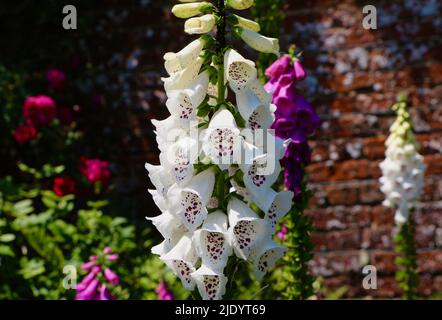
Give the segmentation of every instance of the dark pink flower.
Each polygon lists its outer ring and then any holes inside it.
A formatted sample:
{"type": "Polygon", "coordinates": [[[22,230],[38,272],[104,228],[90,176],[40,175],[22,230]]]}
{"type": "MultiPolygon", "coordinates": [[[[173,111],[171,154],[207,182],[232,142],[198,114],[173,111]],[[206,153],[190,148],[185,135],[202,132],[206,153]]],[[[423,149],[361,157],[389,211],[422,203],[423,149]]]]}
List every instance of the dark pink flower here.
{"type": "Polygon", "coordinates": [[[57,91],[61,91],[64,89],[65,85],[66,76],[64,72],[62,70],[54,68],[55,69],[50,69],[46,72],[46,76],[48,83],[49,88],[52,90],[57,91]]]}
{"type": "Polygon", "coordinates": [[[23,144],[36,139],[37,137],[37,131],[33,124],[28,121],[15,129],[13,133],[15,139],[18,143],[23,144]]]}
{"type": "Polygon", "coordinates": [[[67,176],[62,176],[64,177],[57,177],[54,179],[53,190],[56,195],[60,197],[61,197],[68,194],[75,194],[76,189],[76,185],[74,180],[67,176]]]}
{"type": "Polygon", "coordinates": [[[294,59],[293,64],[294,74],[296,82],[297,81],[301,81],[305,79],[306,75],[306,73],[302,65],[298,59],[294,59]]]}
{"type": "Polygon", "coordinates": [[[106,185],[109,181],[111,176],[111,172],[109,168],[109,164],[107,161],[103,161],[98,159],[87,159],[83,157],[81,159],[81,172],[86,178],[90,183],[100,182],[106,185]]]}
{"type": "Polygon", "coordinates": [[[99,300],[115,300],[115,297],[112,296],[109,290],[105,284],[102,284],[100,287],[99,292],[100,292],[99,296],[99,300]]]}
{"type": "Polygon", "coordinates": [[[55,103],[51,97],[41,95],[39,96],[32,96],[27,98],[24,104],[23,110],[23,114],[26,119],[31,122],[34,126],[39,127],[47,125],[51,123],[54,118],[56,114],[56,108],[55,103]]]}
{"type": "Polygon", "coordinates": [[[164,282],[160,282],[158,286],[155,291],[156,291],[157,295],[159,300],[172,300],[174,299],[172,294],[169,290],[167,284],[164,282]]]}
{"type": "Polygon", "coordinates": [[[291,63],[291,59],[288,55],[284,55],[273,63],[273,64],[266,69],[265,74],[268,78],[277,78],[284,74],[288,73],[291,63]]]}

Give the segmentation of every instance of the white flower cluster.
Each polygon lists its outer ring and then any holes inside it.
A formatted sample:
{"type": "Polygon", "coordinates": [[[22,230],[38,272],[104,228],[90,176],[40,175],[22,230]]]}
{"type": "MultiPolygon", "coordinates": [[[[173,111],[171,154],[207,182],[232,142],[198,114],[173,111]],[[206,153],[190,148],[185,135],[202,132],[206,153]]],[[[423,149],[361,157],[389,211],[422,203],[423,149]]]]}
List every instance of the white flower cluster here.
{"type": "Polygon", "coordinates": [[[396,208],[395,221],[399,225],[405,223],[407,220],[414,201],[419,199],[423,189],[425,166],[423,162],[423,157],[417,152],[418,146],[412,129],[411,116],[407,109],[405,101],[400,101],[392,107],[397,112],[397,117],[390,129],[390,135],[386,142],[386,159],[380,165],[383,174],[380,180],[381,190],[386,196],[384,203],[385,206],[396,208]]]}
{"type": "MultiPolygon", "coordinates": [[[[291,208],[293,193],[286,191],[277,192],[271,188],[280,173],[279,159],[283,156],[286,142],[278,139],[271,134],[269,128],[274,120],[275,107],[271,103],[271,97],[267,94],[258,80],[255,64],[232,49],[224,50],[224,64],[215,65],[204,58],[211,44],[208,36],[203,36],[176,53],[165,53],[164,60],[169,77],[163,79],[168,99],[166,105],[171,115],[165,120],[152,122],[155,127],[160,154],[160,165],[145,164],[155,189],[149,191],[162,214],[148,219],[153,223],[164,238],[163,242],[151,249],[181,280],[186,289],[193,290],[196,285],[203,299],[222,299],[228,279],[224,273],[229,257],[234,255],[251,263],[257,279],[261,278],[287,250],[271,240],[277,223],[291,208]],[[237,107],[224,100],[227,95],[227,84],[236,96],[237,107]],[[218,74],[216,83],[211,82],[211,68],[218,74]],[[257,139],[253,133],[262,130],[264,139],[257,139]],[[218,194],[219,184],[225,193],[220,200],[218,194]],[[201,115],[198,110],[207,109],[212,110],[201,115]],[[238,117],[243,119],[243,125],[238,125],[238,117]],[[226,92],[217,92],[220,88],[226,92]]],[[[173,13],[180,17],[188,18],[201,13],[205,15],[187,20],[185,27],[188,33],[209,33],[214,26],[214,17],[208,13],[213,6],[206,2],[175,5],[173,13]]],[[[249,8],[254,1],[226,1],[233,8],[249,8]]],[[[234,25],[250,26],[256,30],[256,23],[237,16],[234,25]]]]}

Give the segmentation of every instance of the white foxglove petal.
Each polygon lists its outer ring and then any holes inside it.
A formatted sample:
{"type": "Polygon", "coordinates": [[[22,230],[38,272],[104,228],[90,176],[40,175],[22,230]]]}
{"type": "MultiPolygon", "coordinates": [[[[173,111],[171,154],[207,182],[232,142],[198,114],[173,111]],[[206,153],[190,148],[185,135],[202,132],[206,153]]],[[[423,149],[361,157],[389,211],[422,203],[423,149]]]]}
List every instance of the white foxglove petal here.
{"type": "Polygon", "coordinates": [[[168,238],[172,237],[174,233],[178,232],[182,227],[182,224],[179,219],[168,211],[164,212],[158,216],[154,217],[146,217],[147,220],[151,221],[153,225],[154,225],[164,238],[168,238]]]}
{"type": "Polygon", "coordinates": [[[270,207],[266,212],[264,219],[269,221],[272,232],[274,232],[278,221],[291,209],[293,197],[294,196],[293,192],[289,191],[281,191],[278,193],[276,193],[274,197],[270,207]]]}
{"type": "Polygon", "coordinates": [[[169,171],[165,170],[164,166],[158,165],[154,165],[147,163],[146,162],[145,167],[149,174],[149,178],[152,183],[160,194],[164,196],[167,192],[168,189],[174,182],[173,176],[171,175],[169,171]]]}
{"type": "Polygon", "coordinates": [[[267,222],[257,217],[256,213],[243,202],[237,199],[232,199],[228,204],[228,217],[230,226],[229,231],[235,254],[246,261],[252,249],[260,243],[265,237],[269,235],[270,230],[267,222]]]}
{"type": "Polygon", "coordinates": [[[203,58],[199,57],[191,63],[187,67],[180,71],[171,75],[170,77],[166,78],[162,78],[166,92],[169,96],[169,92],[173,90],[180,90],[188,88],[191,84],[198,77],[201,66],[202,68],[203,58]]]}
{"type": "Polygon", "coordinates": [[[254,62],[243,57],[236,51],[232,49],[226,51],[224,58],[224,62],[225,78],[228,81],[229,85],[236,94],[249,84],[257,79],[257,71],[254,62]]]}
{"type": "Polygon", "coordinates": [[[242,144],[242,137],[239,135],[240,131],[236,125],[233,115],[227,110],[223,108],[216,112],[210,121],[208,129],[205,132],[203,138],[203,144],[202,148],[206,156],[208,157],[223,170],[227,169],[232,164],[236,162],[238,154],[240,156],[242,144]]]}
{"type": "Polygon", "coordinates": [[[169,196],[175,200],[171,200],[173,208],[172,210],[179,216],[183,223],[189,231],[193,231],[201,225],[205,220],[207,216],[207,204],[212,195],[215,181],[214,173],[211,169],[207,169],[192,178],[186,187],[179,192],[177,196],[169,196]]]}
{"type": "Polygon", "coordinates": [[[253,197],[253,193],[260,190],[264,190],[271,187],[275,182],[279,175],[281,168],[279,161],[275,159],[274,154],[267,153],[256,157],[253,161],[251,165],[243,165],[244,179],[244,184],[249,190],[253,197]]]}
{"type": "Polygon", "coordinates": [[[276,261],[283,257],[288,248],[286,248],[277,244],[270,240],[268,240],[258,247],[254,249],[251,255],[251,259],[253,262],[256,280],[261,280],[268,271],[271,268],[275,265],[276,261]]]}
{"type": "Polygon", "coordinates": [[[209,77],[208,72],[204,72],[199,75],[195,81],[191,83],[188,89],[180,90],[173,91],[169,92],[169,98],[166,103],[167,108],[171,114],[178,118],[182,125],[188,127],[189,121],[196,120],[196,110],[199,105],[203,102],[207,93],[209,82],[209,77]]]}
{"type": "Polygon", "coordinates": [[[179,277],[182,282],[183,286],[188,290],[193,290],[195,284],[193,280],[191,275],[195,270],[194,266],[198,258],[194,249],[190,235],[184,235],[174,247],[167,253],[161,256],[160,255],[160,259],[165,262],[168,267],[179,277]]]}
{"type": "Polygon", "coordinates": [[[238,10],[244,10],[249,8],[254,4],[254,0],[227,0],[227,5],[232,8],[238,10]]]}
{"type": "Polygon", "coordinates": [[[180,123],[178,118],[172,115],[167,118],[163,120],[157,121],[159,120],[151,120],[152,123],[155,127],[156,139],[158,147],[161,152],[166,152],[171,144],[175,143],[180,137],[189,135],[189,130],[184,129],[180,127],[180,123]]]}
{"type": "Polygon", "coordinates": [[[186,21],[184,27],[186,33],[191,34],[202,34],[210,32],[215,27],[216,21],[215,17],[211,14],[207,14],[201,17],[191,18],[187,20],[186,21]]]}
{"type": "Polygon", "coordinates": [[[222,272],[212,270],[203,264],[198,270],[192,273],[192,276],[196,283],[200,294],[203,300],[221,300],[223,295],[225,294],[226,285],[228,280],[227,277],[222,274],[222,272]]]}
{"type": "Polygon", "coordinates": [[[160,159],[162,166],[164,166],[166,170],[168,170],[174,178],[174,181],[179,185],[184,185],[193,177],[194,171],[194,165],[199,154],[199,146],[198,141],[190,137],[183,137],[175,143],[171,145],[166,152],[160,154],[160,159]]]}
{"type": "Polygon", "coordinates": [[[182,4],[175,5],[172,9],[172,12],[176,17],[185,19],[196,16],[197,15],[204,12],[209,9],[213,7],[212,4],[203,1],[203,2],[190,3],[182,4]]]}
{"type": "Polygon", "coordinates": [[[166,70],[170,76],[183,70],[197,59],[200,55],[203,49],[205,42],[203,38],[198,39],[193,41],[180,51],[176,53],[169,52],[164,55],[165,65],[166,70]]]}
{"type": "Polygon", "coordinates": [[[222,211],[216,211],[210,214],[209,214],[201,229],[195,231],[193,238],[200,256],[201,256],[203,264],[214,270],[222,270],[227,263],[228,259],[232,252],[232,250],[228,236],[227,229],[227,217],[222,211]]]}
{"type": "Polygon", "coordinates": [[[279,39],[266,37],[256,32],[250,30],[239,28],[239,34],[243,41],[251,47],[256,50],[260,52],[267,53],[272,53],[278,56],[280,55],[279,39]]]}

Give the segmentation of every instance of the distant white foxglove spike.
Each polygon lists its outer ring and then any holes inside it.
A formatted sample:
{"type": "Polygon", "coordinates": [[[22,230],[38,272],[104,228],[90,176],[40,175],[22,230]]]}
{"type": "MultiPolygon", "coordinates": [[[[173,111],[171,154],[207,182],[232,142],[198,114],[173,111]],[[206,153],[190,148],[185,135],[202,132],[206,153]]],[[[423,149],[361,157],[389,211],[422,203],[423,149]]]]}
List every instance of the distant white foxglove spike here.
{"type": "Polygon", "coordinates": [[[188,183],[194,174],[194,167],[193,165],[196,161],[199,155],[199,144],[197,140],[189,136],[183,136],[175,143],[171,144],[166,152],[160,154],[160,160],[163,167],[171,173],[174,178],[174,182],[182,186],[188,183]]]}
{"type": "Polygon", "coordinates": [[[237,199],[233,199],[229,201],[228,206],[229,232],[234,250],[235,254],[242,259],[247,260],[251,251],[255,246],[259,245],[261,241],[270,235],[270,229],[268,223],[262,219],[258,218],[256,213],[243,202],[237,199]]]}
{"type": "Polygon", "coordinates": [[[202,66],[203,60],[200,56],[195,61],[182,70],[178,72],[173,74],[167,78],[162,78],[166,92],[169,96],[169,92],[173,90],[180,90],[188,88],[193,81],[198,77],[200,70],[202,66]]]}
{"type": "Polygon", "coordinates": [[[268,271],[271,268],[275,265],[276,261],[283,257],[288,248],[279,245],[269,239],[258,247],[254,248],[250,256],[251,260],[253,261],[255,276],[258,281],[262,279],[263,277],[268,271]]]}
{"type": "Polygon", "coordinates": [[[171,114],[178,118],[181,124],[184,128],[189,127],[189,122],[196,120],[196,110],[200,104],[204,101],[207,93],[209,82],[209,77],[208,72],[203,72],[197,77],[193,83],[191,83],[188,89],[174,90],[169,92],[169,98],[166,102],[166,106],[171,114]]]}
{"type": "Polygon", "coordinates": [[[192,178],[189,182],[186,187],[176,194],[174,195],[170,193],[169,194],[172,204],[173,212],[178,216],[189,231],[193,231],[201,225],[205,221],[208,212],[206,206],[212,195],[215,182],[215,176],[212,169],[207,169],[192,178]]]}
{"type": "Polygon", "coordinates": [[[202,51],[206,41],[202,38],[198,38],[200,39],[195,40],[190,43],[180,51],[176,53],[169,52],[164,55],[165,65],[166,70],[170,76],[176,73],[181,71],[196,60],[200,55],[202,51]]]}
{"type": "Polygon", "coordinates": [[[209,158],[223,170],[227,169],[232,164],[236,162],[235,157],[239,154],[241,146],[242,140],[240,133],[233,116],[227,109],[222,108],[214,114],[209,124],[208,129],[204,132],[202,149],[209,158]]]}
{"type": "Polygon", "coordinates": [[[189,34],[202,34],[209,33],[215,27],[216,21],[215,17],[211,14],[207,14],[200,17],[192,18],[186,20],[184,27],[185,28],[185,32],[189,34]]]}
{"type": "Polygon", "coordinates": [[[220,211],[216,211],[210,214],[209,214],[201,229],[194,232],[193,239],[196,245],[197,251],[202,259],[202,263],[213,270],[221,270],[227,265],[228,257],[232,254],[232,250],[228,236],[227,221],[227,215],[220,211]]]}
{"type": "Polygon", "coordinates": [[[212,270],[203,264],[198,270],[192,273],[192,277],[197,285],[198,290],[203,300],[221,300],[224,294],[225,294],[226,286],[228,280],[226,276],[224,276],[222,272],[212,270]]]}
{"type": "Polygon", "coordinates": [[[190,235],[184,235],[174,247],[167,253],[161,256],[160,255],[160,259],[165,262],[167,266],[171,269],[174,274],[179,277],[185,289],[189,290],[193,290],[195,283],[192,278],[191,274],[196,270],[194,266],[198,258],[194,248],[192,242],[190,235]]]}
{"type": "Polygon", "coordinates": [[[249,8],[254,4],[254,0],[227,0],[227,5],[232,8],[238,10],[244,10],[249,8]]]}
{"type": "Polygon", "coordinates": [[[203,2],[188,3],[184,4],[179,4],[175,5],[172,9],[172,12],[176,17],[186,19],[200,14],[213,7],[213,5],[207,2],[203,1],[203,2]]]}
{"type": "Polygon", "coordinates": [[[394,218],[396,223],[400,225],[404,223],[408,220],[409,214],[409,207],[407,201],[403,200],[402,200],[396,210],[394,218]]]}
{"type": "Polygon", "coordinates": [[[231,89],[236,93],[240,91],[249,84],[257,79],[257,70],[253,61],[243,58],[238,52],[233,49],[226,50],[224,57],[224,62],[225,78],[228,82],[231,89]]]}
{"type": "Polygon", "coordinates": [[[239,31],[238,32],[242,40],[248,45],[254,49],[260,52],[267,53],[272,53],[278,56],[280,55],[279,39],[266,37],[256,32],[238,27],[239,31]]]}

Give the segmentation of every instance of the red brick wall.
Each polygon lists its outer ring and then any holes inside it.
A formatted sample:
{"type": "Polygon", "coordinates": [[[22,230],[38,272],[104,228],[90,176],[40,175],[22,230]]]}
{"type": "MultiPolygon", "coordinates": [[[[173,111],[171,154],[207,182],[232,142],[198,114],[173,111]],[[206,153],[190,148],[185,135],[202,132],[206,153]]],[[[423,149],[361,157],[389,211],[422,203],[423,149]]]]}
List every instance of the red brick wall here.
{"type": "MultiPolygon", "coordinates": [[[[311,186],[315,195],[308,213],[313,219],[317,231],[313,235],[316,245],[316,256],[312,264],[312,270],[325,278],[325,284],[331,287],[349,286],[348,296],[363,296],[390,297],[399,295],[394,280],[394,270],[392,246],[393,224],[393,212],[381,206],[382,196],[377,180],[380,174],[378,164],[384,156],[384,141],[394,117],[389,109],[399,92],[406,92],[410,95],[414,119],[422,153],[428,166],[424,195],[417,207],[416,216],[422,291],[426,294],[442,290],[442,105],[442,6],[438,0],[370,1],[378,8],[378,29],[369,31],[362,28],[362,8],[364,1],[354,0],[313,0],[299,1],[287,1],[286,18],[282,40],[282,49],[294,42],[304,50],[303,60],[310,74],[303,87],[323,120],[322,128],[312,141],[313,162],[309,168],[311,186]],[[377,267],[380,278],[377,290],[367,291],[361,288],[362,278],[361,267],[370,263],[377,267]]],[[[157,152],[155,140],[148,118],[164,118],[167,113],[160,77],[165,75],[162,65],[162,55],[167,51],[180,50],[189,39],[182,30],[183,22],[170,15],[170,4],[174,1],[140,0],[105,0],[92,13],[79,9],[79,14],[96,16],[96,29],[90,31],[93,38],[93,59],[102,72],[93,83],[112,98],[107,100],[110,106],[127,109],[127,118],[116,119],[109,129],[121,131],[120,140],[108,142],[115,144],[114,164],[119,176],[119,190],[134,200],[133,210],[127,213],[142,220],[149,210],[156,210],[146,191],[148,180],[144,168],[144,161],[157,162],[157,152]]]]}

